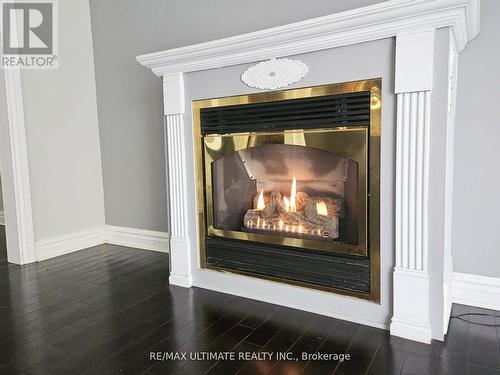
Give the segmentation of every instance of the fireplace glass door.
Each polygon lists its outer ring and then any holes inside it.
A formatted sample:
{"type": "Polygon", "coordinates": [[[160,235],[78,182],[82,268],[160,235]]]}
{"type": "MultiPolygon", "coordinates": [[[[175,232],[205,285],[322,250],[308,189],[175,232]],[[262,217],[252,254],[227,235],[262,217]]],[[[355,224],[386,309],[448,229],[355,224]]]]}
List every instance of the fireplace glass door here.
{"type": "Polygon", "coordinates": [[[208,135],[203,138],[204,152],[208,235],[212,236],[267,243],[357,255],[367,255],[367,183],[368,127],[357,126],[289,131],[230,134],[224,135],[208,135]]]}

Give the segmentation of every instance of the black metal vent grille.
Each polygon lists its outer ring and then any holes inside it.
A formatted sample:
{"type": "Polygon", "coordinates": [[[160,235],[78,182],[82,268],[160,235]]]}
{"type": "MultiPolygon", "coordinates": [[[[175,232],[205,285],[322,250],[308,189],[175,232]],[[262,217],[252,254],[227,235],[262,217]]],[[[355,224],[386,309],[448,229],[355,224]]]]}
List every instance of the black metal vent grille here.
{"type": "Polygon", "coordinates": [[[370,90],[351,93],[270,102],[218,107],[204,108],[200,111],[202,134],[222,134],[252,131],[269,131],[289,129],[304,129],[353,125],[368,126],[370,119],[370,90]]]}
{"type": "Polygon", "coordinates": [[[360,257],[347,256],[275,245],[246,242],[235,240],[207,238],[205,245],[207,265],[231,270],[247,272],[258,275],[263,275],[285,280],[296,281],[324,287],[341,289],[365,293],[370,291],[370,272],[369,259],[360,257]]]}

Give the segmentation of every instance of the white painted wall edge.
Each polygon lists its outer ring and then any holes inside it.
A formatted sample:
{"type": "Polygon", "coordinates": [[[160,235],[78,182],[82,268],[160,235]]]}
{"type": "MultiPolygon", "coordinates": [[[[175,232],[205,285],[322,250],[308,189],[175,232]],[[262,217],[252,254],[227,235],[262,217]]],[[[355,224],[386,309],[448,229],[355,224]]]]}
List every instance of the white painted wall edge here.
{"type": "Polygon", "coordinates": [[[0,225],[5,225],[5,220],[4,211],[0,211],[0,225]]]}
{"type": "Polygon", "coordinates": [[[36,256],[36,260],[40,261],[66,254],[91,247],[108,243],[109,244],[131,247],[144,250],[156,251],[165,253],[169,253],[169,238],[167,232],[159,232],[132,228],[113,226],[106,226],[54,237],[44,240],[35,243],[36,256]]]}
{"type": "Polygon", "coordinates": [[[454,272],[452,282],[452,295],[454,303],[478,307],[495,310],[500,310],[500,278],[490,277],[454,272]]]}
{"type": "MultiPolygon", "coordinates": [[[[31,189],[28,158],[23,93],[22,87],[21,72],[19,68],[4,69],[4,73],[6,96],[12,169],[15,212],[15,219],[17,223],[17,233],[15,233],[18,245],[17,249],[8,248],[7,253],[8,261],[17,264],[26,264],[36,261],[36,255],[33,222],[33,216],[31,200],[31,189]]],[[[9,233],[12,228],[5,228],[9,233]]],[[[14,37],[18,36],[14,33],[14,37]]]]}
{"type": "Polygon", "coordinates": [[[169,238],[168,233],[164,232],[146,230],[126,227],[106,225],[105,229],[106,235],[106,243],[136,248],[140,249],[156,251],[165,253],[169,253],[169,238]]]}

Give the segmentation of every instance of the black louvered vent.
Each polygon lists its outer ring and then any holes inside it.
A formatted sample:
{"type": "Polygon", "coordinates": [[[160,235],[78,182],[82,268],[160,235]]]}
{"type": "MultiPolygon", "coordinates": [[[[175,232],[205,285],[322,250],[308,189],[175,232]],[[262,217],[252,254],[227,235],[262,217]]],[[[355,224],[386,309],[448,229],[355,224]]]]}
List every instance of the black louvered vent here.
{"type": "Polygon", "coordinates": [[[306,283],[319,286],[362,292],[370,292],[370,274],[369,259],[362,257],[342,255],[267,244],[246,242],[230,239],[212,238],[208,237],[206,243],[207,265],[226,269],[246,272],[306,283]]]}
{"type": "Polygon", "coordinates": [[[201,125],[203,134],[222,134],[252,131],[268,131],[290,129],[304,129],[328,127],[361,125],[368,126],[370,119],[370,91],[306,98],[260,103],[208,108],[201,109],[201,125]]]}

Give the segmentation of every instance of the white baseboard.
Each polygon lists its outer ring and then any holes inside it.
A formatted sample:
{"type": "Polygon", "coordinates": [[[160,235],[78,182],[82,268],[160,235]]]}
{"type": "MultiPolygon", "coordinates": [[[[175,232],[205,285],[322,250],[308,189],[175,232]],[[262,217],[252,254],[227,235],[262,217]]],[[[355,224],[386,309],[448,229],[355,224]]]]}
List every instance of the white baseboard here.
{"type": "Polygon", "coordinates": [[[107,243],[111,244],[161,252],[168,253],[169,247],[168,234],[165,232],[159,232],[132,228],[112,226],[107,225],[103,228],[97,228],[93,229],[50,238],[45,240],[37,241],[35,245],[37,261],[45,260],[51,258],[87,248],[107,243]]]}
{"type": "Polygon", "coordinates": [[[165,232],[152,231],[133,228],[106,225],[106,243],[136,248],[140,249],[156,251],[165,253],[169,253],[169,243],[168,234],[165,232]]]}
{"type": "Polygon", "coordinates": [[[36,260],[39,261],[44,260],[76,251],[103,244],[105,241],[105,234],[103,228],[96,228],[94,229],[72,233],[65,235],[53,237],[45,240],[35,242],[36,260]]]}
{"type": "Polygon", "coordinates": [[[5,225],[5,220],[4,211],[0,211],[0,225],[5,225]]]}
{"type": "Polygon", "coordinates": [[[432,339],[431,330],[430,325],[419,325],[413,321],[407,322],[401,319],[397,319],[393,318],[390,325],[390,331],[391,335],[396,336],[410,340],[415,341],[421,342],[426,344],[430,344],[432,339]]]}
{"type": "Polygon", "coordinates": [[[478,275],[468,274],[453,272],[452,288],[453,302],[455,303],[484,308],[495,310],[500,310],[500,278],[480,276],[478,275]]]}

